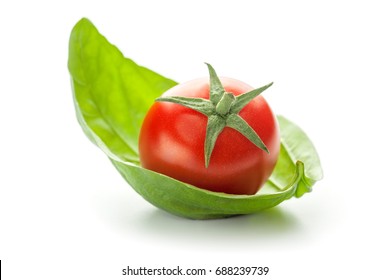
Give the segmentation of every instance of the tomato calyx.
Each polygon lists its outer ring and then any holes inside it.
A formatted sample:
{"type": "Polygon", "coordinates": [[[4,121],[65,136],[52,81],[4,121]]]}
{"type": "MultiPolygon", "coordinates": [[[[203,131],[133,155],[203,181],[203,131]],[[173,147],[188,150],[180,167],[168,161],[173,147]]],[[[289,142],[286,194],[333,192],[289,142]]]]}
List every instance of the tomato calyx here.
{"type": "Polygon", "coordinates": [[[156,99],[157,102],[169,102],[179,104],[199,112],[208,117],[204,149],[205,157],[205,164],[206,168],[209,166],[211,155],[218,137],[225,127],[229,127],[239,132],[243,135],[255,145],[262,150],[269,153],[268,149],[260,137],[253,129],[238,113],[251,101],[274,83],[270,83],[264,86],[236,96],[231,93],[226,92],[214,69],[210,64],[206,63],[209,71],[210,79],[210,99],[175,96],[163,96],[156,99]]]}
{"type": "Polygon", "coordinates": [[[222,97],[220,101],[217,104],[215,108],[216,113],[223,117],[227,115],[236,99],[234,95],[231,93],[225,92],[222,97]]]}

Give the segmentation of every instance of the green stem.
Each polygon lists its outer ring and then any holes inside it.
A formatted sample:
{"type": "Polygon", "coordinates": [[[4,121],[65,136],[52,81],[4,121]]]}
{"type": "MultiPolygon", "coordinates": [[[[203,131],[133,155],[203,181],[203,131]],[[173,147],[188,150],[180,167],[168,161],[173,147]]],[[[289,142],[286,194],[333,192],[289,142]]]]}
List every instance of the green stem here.
{"type": "Polygon", "coordinates": [[[235,97],[232,93],[229,93],[225,92],[222,97],[221,99],[217,104],[215,109],[218,114],[222,116],[224,116],[228,114],[232,105],[236,98],[235,97]]]}

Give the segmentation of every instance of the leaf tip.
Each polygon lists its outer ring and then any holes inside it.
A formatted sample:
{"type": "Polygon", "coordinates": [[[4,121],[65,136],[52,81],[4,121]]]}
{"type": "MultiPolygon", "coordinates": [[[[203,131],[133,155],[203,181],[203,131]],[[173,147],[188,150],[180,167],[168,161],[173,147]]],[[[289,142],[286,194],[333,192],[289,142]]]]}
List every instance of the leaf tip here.
{"type": "Polygon", "coordinates": [[[207,169],[209,166],[210,158],[206,157],[205,158],[205,168],[207,169]]]}
{"type": "Polygon", "coordinates": [[[93,24],[88,18],[84,17],[80,19],[75,25],[73,29],[74,30],[75,30],[82,28],[95,26],[93,24]]]}
{"type": "Polygon", "coordinates": [[[209,75],[211,76],[215,76],[217,75],[215,70],[209,63],[205,62],[206,65],[209,71],[209,75]]]}

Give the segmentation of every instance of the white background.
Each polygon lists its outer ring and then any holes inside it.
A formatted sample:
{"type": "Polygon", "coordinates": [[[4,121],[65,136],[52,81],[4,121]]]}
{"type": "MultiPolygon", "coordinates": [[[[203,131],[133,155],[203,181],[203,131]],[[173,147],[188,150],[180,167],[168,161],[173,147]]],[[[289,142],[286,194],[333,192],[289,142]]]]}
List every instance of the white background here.
{"type": "MultiPolygon", "coordinates": [[[[0,5],[0,253],[3,279],[127,279],[120,274],[123,267],[196,267],[214,269],[219,266],[270,266],[271,272],[265,279],[388,279],[390,188],[389,118],[390,66],[389,8],[385,1],[140,1],[4,1],[0,5]],[[211,63],[220,75],[237,78],[257,87],[273,81],[274,85],[264,95],[277,114],[282,114],[300,125],[314,142],[321,157],[325,179],[315,185],[313,192],[299,199],[292,199],[273,209],[260,214],[213,221],[193,221],[176,217],[154,208],[135,193],[119,175],[103,153],[87,140],[76,121],[67,66],[67,46],[71,28],[81,17],[88,17],[107,38],[135,61],[179,82],[207,75],[205,61],[211,63]]],[[[189,279],[219,279],[209,276],[189,279]]]]}

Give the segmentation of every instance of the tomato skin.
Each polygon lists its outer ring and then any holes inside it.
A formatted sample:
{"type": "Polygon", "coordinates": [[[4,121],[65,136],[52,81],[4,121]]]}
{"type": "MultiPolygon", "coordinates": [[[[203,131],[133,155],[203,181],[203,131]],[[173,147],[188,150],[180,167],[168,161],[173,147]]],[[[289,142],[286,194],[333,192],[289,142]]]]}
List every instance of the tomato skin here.
{"type": "MultiPolygon", "coordinates": [[[[208,117],[196,111],[178,104],[163,102],[155,102],[147,113],[141,129],[139,143],[140,160],[143,167],[166,175],[181,181],[207,190],[232,194],[255,194],[270,176],[278,158],[280,145],[279,132],[277,121],[270,107],[262,96],[258,96],[242,109],[239,114],[258,134],[269,150],[269,154],[257,147],[236,130],[225,127],[217,139],[208,168],[205,167],[204,144],[208,117]]],[[[177,96],[209,98],[209,78],[201,78],[173,87],[162,96],[177,96]]],[[[226,91],[238,95],[254,89],[243,82],[229,78],[220,78],[226,91]]]]}

